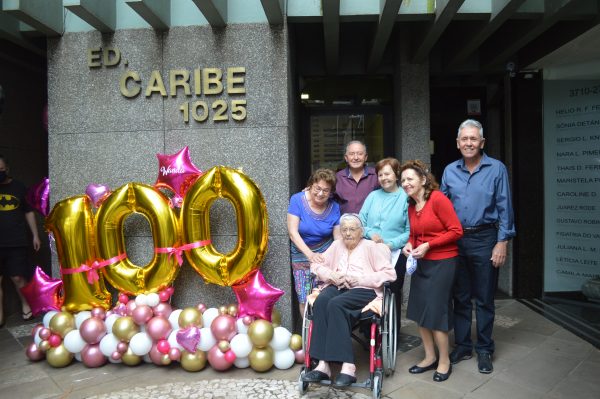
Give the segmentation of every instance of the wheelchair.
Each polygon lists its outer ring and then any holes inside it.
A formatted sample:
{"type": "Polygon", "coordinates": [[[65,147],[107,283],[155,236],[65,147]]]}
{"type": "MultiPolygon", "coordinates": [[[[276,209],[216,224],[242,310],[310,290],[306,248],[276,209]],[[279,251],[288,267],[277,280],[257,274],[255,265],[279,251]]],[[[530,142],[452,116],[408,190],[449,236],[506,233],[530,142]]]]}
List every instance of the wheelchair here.
{"type": "MultiPolygon", "coordinates": [[[[383,377],[391,375],[395,371],[397,342],[397,319],[395,295],[390,288],[390,282],[385,282],[384,287],[381,316],[371,311],[364,312],[360,319],[353,329],[352,336],[363,348],[369,351],[369,375],[363,382],[359,380],[350,386],[357,387],[371,390],[374,399],[380,399],[382,390],[383,377]],[[356,333],[359,328],[367,327],[370,335],[368,343],[356,333]]],[[[303,381],[303,376],[315,367],[309,354],[312,329],[313,308],[307,302],[302,328],[302,339],[305,356],[305,361],[298,380],[298,386],[301,396],[307,392],[310,382],[303,381]]],[[[332,385],[332,380],[323,380],[312,384],[327,385],[332,385]]]]}

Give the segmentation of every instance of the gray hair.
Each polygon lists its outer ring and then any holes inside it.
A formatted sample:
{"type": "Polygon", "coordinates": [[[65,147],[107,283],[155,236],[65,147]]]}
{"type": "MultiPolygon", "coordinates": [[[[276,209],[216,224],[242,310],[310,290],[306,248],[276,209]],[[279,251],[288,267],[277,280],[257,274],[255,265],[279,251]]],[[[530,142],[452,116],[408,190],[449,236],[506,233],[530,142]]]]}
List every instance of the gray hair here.
{"type": "Polygon", "coordinates": [[[346,154],[348,151],[348,147],[353,144],[358,144],[362,145],[365,150],[365,154],[367,154],[367,145],[362,142],[358,140],[353,140],[349,142],[346,145],[344,154],[346,154]]]}
{"type": "Polygon", "coordinates": [[[467,119],[461,123],[458,129],[457,138],[460,136],[460,133],[463,128],[468,127],[473,127],[478,129],[479,130],[480,138],[482,139],[484,138],[482,125],[479,121],[472,119],[467,119]]]}
{"type": "Polygon", "coordinates": [[[344,223],[348,221],[357,221],[362,232],[363,231],[364,233],[364,228],[361,220],[358,214],[354,213],[344,213],[340,218],[339,222],[340,226],[344,223]]]}

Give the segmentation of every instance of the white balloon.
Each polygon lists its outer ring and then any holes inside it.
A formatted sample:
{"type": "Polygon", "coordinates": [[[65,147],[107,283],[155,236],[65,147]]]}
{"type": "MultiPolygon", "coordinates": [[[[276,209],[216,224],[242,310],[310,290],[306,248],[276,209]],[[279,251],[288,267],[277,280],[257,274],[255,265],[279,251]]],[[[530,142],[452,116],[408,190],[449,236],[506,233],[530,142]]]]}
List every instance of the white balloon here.
{"type": "Polygon", "coordinates": [[[185,348],[178,343],[176,338],[177,332],[180,329],[174,329],[169,335],[167,340],[168,340],[169,343],[171,348],[177,348],[181,351],[183,351],[185,348]]]}
{"type": "Polygon", "coordinates": [[[157,306],[160,302],[160,299],[157,293],[148,293],[146,297],[146,301],[148,306],[153,307],[157,306]]]}
{"type": "Polygon", "coordinates": [[[116,360],[109,356],[108,358],[109,362],[113,363],[115,364],[123,362],[121,361],[123,360],[119,359],[116,360]]]}
{"type": "Polygon", "coordinates": [[[147,296],[144,294],[139,294],[135,299],[135,301],[136,305],[140,306],[143,305],[147,305],[147,296]]]}
{"type": "Polygon", "coordinates": [[[234,361],[234,363],[235,367],[240,368],[247,368],[251,365],[250,364],[248,357],[243,357],[245,358],[236,358],[234,361]]]}
{"type": "Polygon", "coordinates": [[[75,317],[76,328],[79,329],[81,324],[86,320],[89,318],[91,318],[91,312],[89,311],[81,311],[76,314],[75,317]]]}
{"type": "Polygon", "coordinates": [[[143,356],[143,358],[144,362],[149,363],[153,363],[151,358],[150,358],[149,354],[147,354],[143,356]]]}
{"type": "Polygon", "coordinates": [[[217,342],[209,327],[205,327],[200,329],[200,340],[197,346],[197,348],[203,351],[207,351],[214,346],[217,342]]]}
{"type": "Polygon", "coordinates": [[[271,341],[270,340],[270,345],[274,351],[280,351],[284,349],[289,348],[291,337],[292,334],[284,327],[279,326],[274,329],[273,337],[271,341]]]}
{"type": "Polygon", "coordinates": [[[247,334],[236,334],[230,342],[230,347],[232,351],[233,351],[237,358],[243,358],[247,357],[250,353],[252,349],[252,342],[247,334]]]}
{"type": "Polygon", "coordinates": [[[37,345],[35,346],[39,346],[39,345],[42,340],[39,336],[39,331],[38,331],[33,338],[34,338],[34,343],[37,345]]]}
{"type": "Polygon", "coordinates": [[[152,339],[147,333],[143,332],[139,332],[134,335],[130,340],[129,347],[134,354],[138,356],[143,356],[149,353],[152,347],[152,339]]]}
{"type": "Polygon", "coordinates": [[[171,325],[173,330],[175,330],[179,328],[179,324],[178,322],[179,316],[182,311],[182,309],[176,309],[169,315],[168,319],[171,325]]]}
{"type": "Polygon", "coordinates": [[[110,333],[102,338],[99,344],[99,348],[102,353],[110,359],[113,352],[117,351],[117,345],[120,341],[114,334],[110,333]]]}
{"type": "Polygon", "coordinates": [[[114,314],[109,315],[111,316],[106,317],[105,322],[107,332],[112,332],[113,325],[117,319],[121,317],[120,315],[114,314]]]}
{"type": "Polygon", "coordinates": [[[275,351],[274,356],[274,366],[279,369],[288,369],[294,365],[295,361],[295,356],[293,351],[289,348],[279,351],[275,351]]]}
{"type": "Polygon", "coordinates": [[[44,327],[49,328],[50,319],[56,314],[59,312],[52,310],[50,311],[48,311],[43,317],[43,321],[44,327]]]}
{"type": "Polygon", "coordinates": [[[219,310],[216,308],[209,308],[204,311],[203,315],[203,325],[206,326],[210,327],[212,322],[215,318],[219,316],[219,310]]]}
{"type": "Polygon", "coordinates": [[[79,330],[72,330],[65,335],[63,342],[64,345],[67,350],[72,353],[79,353],[85,347],[87,343],[81,336],[79,330]]]}
{"type": "Polygon", "coordinates": [[[74,357],[77,361],[81,362],[82,361],[81,354],[79,351],[78,353],[74,353],[74,357]]]}
{"type": "Polygon", "coordinates": [[[245,334],[247,334],[249,326],[245,325],[242,318],[236,320],[236,324],[238,333],[245,334]]]}

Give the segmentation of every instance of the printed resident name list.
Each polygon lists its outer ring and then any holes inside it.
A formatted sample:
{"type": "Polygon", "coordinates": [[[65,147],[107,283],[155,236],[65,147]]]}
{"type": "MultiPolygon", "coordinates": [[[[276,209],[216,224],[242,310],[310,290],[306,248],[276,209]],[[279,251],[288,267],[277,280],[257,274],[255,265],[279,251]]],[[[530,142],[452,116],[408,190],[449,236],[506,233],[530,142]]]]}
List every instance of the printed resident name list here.
{"type": "Polygon", "coordinates": [[[600,276],[600,81],[544,81],[544,91],[545,223],[545,291],[580,291],[583,283],[589,279],[600,276]]]}

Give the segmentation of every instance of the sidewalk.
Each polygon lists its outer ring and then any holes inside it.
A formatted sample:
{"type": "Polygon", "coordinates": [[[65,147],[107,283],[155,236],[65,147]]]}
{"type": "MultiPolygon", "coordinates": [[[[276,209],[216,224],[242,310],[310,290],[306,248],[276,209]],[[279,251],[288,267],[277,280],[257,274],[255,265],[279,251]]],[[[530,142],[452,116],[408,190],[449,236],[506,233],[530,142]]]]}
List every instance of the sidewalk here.
{"type": "MultiPolygon", "coordinates": [[[[506,399],[561,398],[600,399],[600,351],[591,345],[514,300],[497,300],[497,316],[494,333],[497,348],[494,359],[494,372],[487,375],[478,373],[476,357],[455,365],[451,377],[444,383],[435,383],[430,372],[419,375],[408,374],[408,368],[419,361],[423,354],[421,346],[399,354],[395,374],[384,379],[382,397],[407,399],[416,398],[465,398],[506,399]]],[[[190,373],[177,366],[161,367],[145,364],[135,367],[111,364],[90,370],[77,361],[63,369],[54,369],[44,361],[32,363],[25,357],[24,348],[31,340],[29,333],[32,325],[16,326],[16,314],[0,332],[0,398],[138,398],[298,398],[297,382],[300,366],[287,370],[272,370],[266,373],[257,373],[250,369],[235,369],[225,372],[216,372],[209,367],[197,373],[190,373]]],[[[344,391],[311,385],[305,398],[369,398],[373,395],[367,390],[344,391]]],[[[359,379],[365,376],[367,357],[357,346],[359,379]]],[[[402,319],[402,334],[418,336],[416,324],[402,319]]]]}

